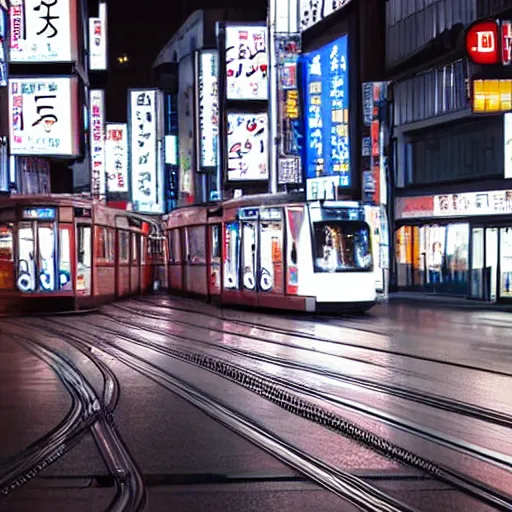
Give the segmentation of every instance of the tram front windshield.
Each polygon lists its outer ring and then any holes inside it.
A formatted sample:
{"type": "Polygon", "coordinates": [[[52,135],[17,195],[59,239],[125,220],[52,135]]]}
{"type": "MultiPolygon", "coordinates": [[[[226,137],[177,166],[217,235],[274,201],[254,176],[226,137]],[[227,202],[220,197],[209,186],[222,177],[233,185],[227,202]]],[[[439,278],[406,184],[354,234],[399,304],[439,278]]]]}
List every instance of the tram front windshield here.
{"type": "Polygon", "coordinates": [[[345,221],[328,221],[313,223],[314,232],[315,272],[373,271],[373,263],[371,250],[369,226],[365,222],[345,221]]]}

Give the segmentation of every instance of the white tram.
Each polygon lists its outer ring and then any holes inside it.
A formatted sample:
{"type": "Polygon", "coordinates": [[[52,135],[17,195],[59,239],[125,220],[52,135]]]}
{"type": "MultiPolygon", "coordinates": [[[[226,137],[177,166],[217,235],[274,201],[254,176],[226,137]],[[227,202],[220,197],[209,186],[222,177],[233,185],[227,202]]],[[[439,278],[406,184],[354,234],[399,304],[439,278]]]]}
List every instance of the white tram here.
{"type": "Polygon", "coordinates": [[[167,220],[167,238],[169,242],[169,291],[201,296],[226,304],[237,304],[255,307],[310,311],[364,311],[372,307],[385,290],[385,274],[382,255],[387,251],[387,233],[385,217],[378,208],[364,206],[357,202],[327,201],[307,204],[302,200],[294,201],[289,194],[266,194],[230,200],[219,204],[181,208],[171,213],[167,220]]]}

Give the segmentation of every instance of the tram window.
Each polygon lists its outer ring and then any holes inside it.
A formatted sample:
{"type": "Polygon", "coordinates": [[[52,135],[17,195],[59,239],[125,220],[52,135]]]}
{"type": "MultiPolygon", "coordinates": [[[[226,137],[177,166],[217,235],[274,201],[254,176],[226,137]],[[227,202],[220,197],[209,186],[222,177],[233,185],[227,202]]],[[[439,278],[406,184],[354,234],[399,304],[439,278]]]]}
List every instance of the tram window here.
{"type": "Polygon", "coordinates": [[[193,264],[202,264],[206,263],[206,247],[205,230],[204,226],[186,227],[187,255],[188,261],[193,264]]]}
{"type": "Polygon", "coordinates": [[[18,269],[17,286],[20,291],[25,292],[35,291],[36,286],[36,273],[35,250],[35,241],[33,228],[31,222],[23,222],[18,225],[18,269]]]}
{"type": "Polygon", "coordinates": [[[0,228],[0,261],[13,261],[13,225],[2,225],[0,228]]]}
{"type": "Polygon", "coordinates": [[[59,230],[59,286],[61,290],[72,290],[71,271],[71,257],[70,234],[70,227],[66,226],[61,226],[59,230]]]}
{"type": "Polygon", "coordinates": [[[54,223],[39,223],[38,228],[39,263],[39,289],[42,291],[53,291],[56,289],[55,268],[55,242],[54,223]]]}
{"type": "Polygon", "coordinates": [[[320,222],[314,224],[315,272],[369,271],[373,270],[369,228],[366,223],[358,222],[320,222]]]}
{"type": "Polygon", "coordinates": [[[119,231],[119,259],[120,263],[124,263],[125,264],[129,263],[129,233],[125,231],[119,231]]]}
{"type": "Polygon", "coordinates": [[[220,233],[220,226],[214,224],[211,228],[211,259],[217,259],[221,257],[220,233]]]}
{"type": "Polygon", "coordinates": [[[91,290],[91,261],[92,257],[91,250],[91,227],[80,225],[78,228],[77,253],[77,265],[76,290],[84,294],[89,295],[91,290]]]}
{"type": "Polygon", "coordinates": [[[96,229],[96,258],[100,260],[105,260],[107,255],[106,238],[106,232],[105,228],[97,226],[96,229]]]}
{"type": "Polygon", "coordinates": [[[147,237],[143,235],[140,237],[141,253],[141,264],[146,264],[147,248],[148,244],[147,243],[147,237]]]}
{"type": "Polygon", "coordinates": [[[173,263],[182,263],[181,250],[180,229],[173,229],[170,234],[171,246],[170,248],[171,252],[171,259],[173,263]]]}
{"type": "Polygon", "coordinates": [[[137,264],[139,260],[139,246],[138,241],[139,235],[135,233],[132,233],[132,263],[137,264]]]}

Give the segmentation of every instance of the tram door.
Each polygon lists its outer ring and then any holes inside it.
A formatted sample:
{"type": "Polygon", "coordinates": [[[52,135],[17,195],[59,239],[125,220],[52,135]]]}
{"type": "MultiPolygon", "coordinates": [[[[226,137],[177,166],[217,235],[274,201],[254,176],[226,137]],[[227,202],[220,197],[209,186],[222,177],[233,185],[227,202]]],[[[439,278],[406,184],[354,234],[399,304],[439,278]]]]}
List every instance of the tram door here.
{"type": "Polygon", "coordinates": [[[258,209],[248,209],[240,210],[241,230],[240,260],[241,264],[241,289],[245,304],[255,306],[258,304],[258,291],[259,287],[258,270],[258,219],[259,213],[258,209]]]}

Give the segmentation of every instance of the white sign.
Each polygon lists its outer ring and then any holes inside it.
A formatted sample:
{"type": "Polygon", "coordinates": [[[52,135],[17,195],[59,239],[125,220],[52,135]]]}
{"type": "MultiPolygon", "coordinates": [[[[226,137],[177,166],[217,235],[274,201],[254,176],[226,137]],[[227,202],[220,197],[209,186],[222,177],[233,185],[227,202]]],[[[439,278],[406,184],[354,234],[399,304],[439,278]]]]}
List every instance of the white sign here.
{"type": "Polygon", "coordinates": [[[90,90],[89,112],[90,116],[90,143],[91,165],[91,192],[94,198],[104,198],[106,193],[106,164],[105,160],[106,156],[105,151],[105,97],[104,90],[90,90]]]}
{"type": "Polygon", "coordinates": [[[175,135],[165,135],[165,163],[169,165],[178,165],[178,137],[175,135]]]}
{"type": "Polygon", "coordinates": [[[299,0],[300,10],[300,30],[304,31],[316,24],[331,14],[341,9],[351,2],[351,0],[328,0],[324,2],[317,0],[299,0]]]}
{"type": "Polygon", "coordinates": [[[498,191],[492,191],[468,193],[438,195],[434,196],[433,213],[434,217],[478,216],[485,215],[491,215],[508,214],[512,213],[512,190],[500,190],[498,191]]]}
{"type": "Polygon", "coordinates": [[[330,177],[323,177],[307,179],[307,187],[306,196],[308,201],[329,200],[337,200],[338,187],[341,185],[341,176],[332,176],[330,177]]]}
{"type": "Polygon", "coordinates": [[[78,88],[77,79],[69,77],[65,78],[26,78],[9,80],[9,115],[10,145],[11,155],[76,156],[79,154],[78,103],[78,88]]]}
{"type": "Polygon", "coordinates": [[[268,62],[267,39],[267,28],[260,26],[227,26],[225,46],[227,100],[268,100],[268,62]]]}
{"type": "Polygon", "coordinates": [[[227,135],[228,157],[228,181],[264,180],[268,179],[268,114],[229,113],[228,116],[228,131],[227,135]]]}
{"type": "Polygon", "coordinates": [[[129,191],[128,182],[128,131],[127,124],[123,123],[106,123],[106,154],[107,188],[108,192],[117,193],[125,193],[129,191]]]}
{"type": "Polygon", "coordinates": [[[76,0],[11,0],[10,15],[10,62],[70,62],[75,61],[77,41],[77,14],[78,10],[76,0]]]}
{"type": "Polygon", "coordinates": [[[131,90],[129,94],[130,100],[130,131],[131,191],[134,210],[147,213],[160,213],[162,205],[159,200],[163,185],[157,164],[157,94],[155,90],[131,90]]]}
{"type": "Polygon", "coordinates": [[[504,113],[504,177],[508,179],[512,178],[512,112],[504,113]]]}
{"type": "Polygon", "coordinates": [[[99,18],[89,18],[89,68],[92,70],[107,70],[107,49],[106,45],[107,37],[107,10],[106,3],[103,2],[99,4],[99,18]]]}
{"type": "Polygon", "coordinates": [[[216,167],[218,160],[219,120],[218,79],[218,55],[216,51],[204,51],[199,54],[198,106],[199,106],[199,139],[200,167],[216,167]]]}

